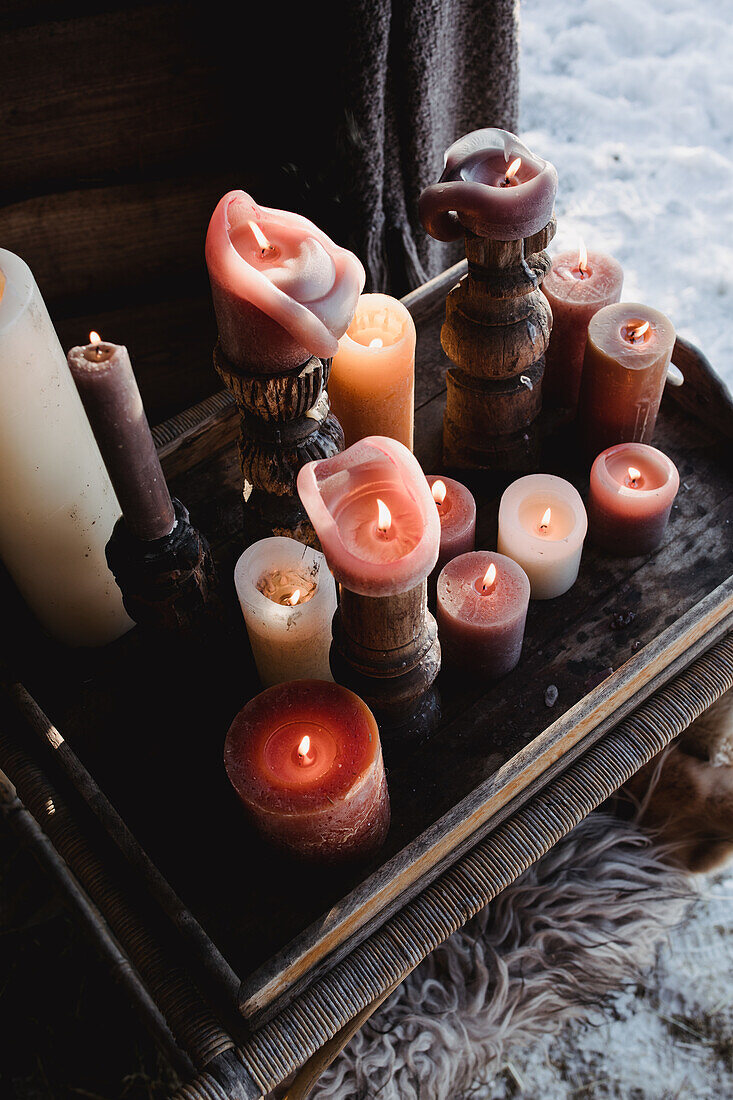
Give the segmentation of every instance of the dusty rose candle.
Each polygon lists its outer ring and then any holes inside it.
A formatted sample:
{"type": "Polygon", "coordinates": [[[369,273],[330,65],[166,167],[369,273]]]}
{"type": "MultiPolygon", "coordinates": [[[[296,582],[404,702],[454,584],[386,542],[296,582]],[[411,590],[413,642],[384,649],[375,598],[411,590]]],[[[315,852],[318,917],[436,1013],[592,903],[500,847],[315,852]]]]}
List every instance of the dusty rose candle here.
{"type": "Polygon", "coordinates": [[[440,521],[427,481],[417,460],[403,444],[384,436],[371,436],[360,441],[334,457],[306,464],[298,474],[298,492],[317,534],[329,565],[337,580],[352,592],[367,596],[390,596],[417,586],[425,579],[437,561],[440,538],[440,521]]]}
{"type": "Polygon", "coordinates": [[[438,183],[427,187],[419,198],[419,216],[427,231],[438,240],[451,241],[460,238],[466,229],[480,236],[498,240],[518,240],[535,234],[551,221],[558,179],[554,166],[535,155],[512,134],[504,130],[488,128],[475,131],[459,139],[446,150],[443,172],[438,183]]]}
{"type": "Polygon", "coordinates": [[[327,862],[368,855],[382,844],[389,828],[390,808],[378,728],[370,709],[355,694],[338,684],[317,680],[301,680],[273,686],[252,699],[236,716],[225,739],[224,760],[228,776],[252,823],[265,837],[295,855],[327,862]]]}
{"type": "Polygon", "coordinates": [[[446,663],[492,677],[504,675],[515,667],[520,658],[530,594],[530,582],[525,572],[516,562],[501,554],[488,551],[476,551],[460,555],[448,562],[439,575],[437,586],[437,623],[442,652],[446,663]]]}
{"type": "Polygon", "coordinates": [[[443,476],[429,475],[427,479],[439,515],[441,528],[439,555],[436,570],[440,571],[447,562],[459,555],[472,551],[475,545],[476,509],[475,499],[467,487],[456,480],[443,476]]]}
{"type": "Polygon", "coordinates": [[[553,316],[552,330],[549,345],[545,354],[545,371],[542,384],[543,403],[573,410],[577,407],[589,320],[603,307],[619,301],[623,283],[623,269],[613,257],[597,251],[587,252],[582,244],[578,252],[564,252],[553,258],[551,271],[544,280],[542,290],[550,304],[553,316]]]}
{"type": "Polygon", "coordinates": [[[578,574],[584,540],[587,530],[587,515],[580,495],[570,483],[554,475],[532,474],[518,479],[505,490],[500,501],[498,521],[498,549],[521,565],[529,578],[532,599],[551,599],[563,594],[574,584],[578,574]]]}
{"type": "Polygon", "coordinates": [[[590,533],[593,540],[603,551],[621,556],[633,556],[649,553],[661,543],[679,486],[679,475],[674,463],[659,450],[641,443],[625,443],[610,447],[597,456],[591,470],[588,508],[590,533]]]}
{"type": "Polygon", "coordinates": [[[336,353],[338,341],[350,323],[366,277],[360,261],[349,251],[338,246],[309,220],[294,213],[262,207],[243,191],[230,191],[220,201],[211,217],[206,240],[206,257],[222,352],[237,369],[255,372],[278,372],[299,366],[313,355],[328,358],[336,353]]]}
{"type": "Polygon", "coordinates": [[[416,331],[414,322],[408,310],[400,301],[385,294],[361,294],[353,320],[339,342],[338,350],[333,360],[328,389],[332,411],[342,426],[347,447],[365,437],[376,433],[396,439],[411,450],[413,445],[415,359],[416,331]]]}
{"type": "Polygon", "coordinates": [[[578,419],[581,437],[588,455],[594,457],[609,446],[621,442],[651,442],[675,339],[673,324],[659,311],[638,303],[621,302],[604,307],[595,314],[589,323],[579,398],[578,419]]]}

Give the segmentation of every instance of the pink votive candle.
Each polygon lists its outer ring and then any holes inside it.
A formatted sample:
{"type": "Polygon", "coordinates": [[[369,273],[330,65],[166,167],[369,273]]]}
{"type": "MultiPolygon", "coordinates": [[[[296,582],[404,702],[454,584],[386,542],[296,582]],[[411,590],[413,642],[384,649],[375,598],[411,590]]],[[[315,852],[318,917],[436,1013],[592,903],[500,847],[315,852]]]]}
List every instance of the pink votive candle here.
{"type": "Polygon", "coordinates": [[[436,570],[440,571],[447,562],[459,555],[472,551],[475,545],[476,509],[475,499],[467,487],[456,480],[440,475],[429,475],[427,478],[440,520],[441,529],[439,554],[436,570]]]}
{"type": "Polygon", "coordinates": [[[418,461],[402,443],[385,436],[369,436],[334,457],[308,463],[298,473],[298,490],[303,504],[313,525],[328,563],[337,581],[353,592],[365,596],[390,596],[416,587],[428,576],[437,561],[440,541],[440,522],[431,492],[418,461]]]}
{"type": "Polygon", "coordinates": [[[542,384],[543,401],[558,407],[575,410],[577,406],[581,380],[588,325],[592,317],[605,306],[619,301],[623,283],[623,269],[613,257],[597,251],[587,252],[582,244],[578,252],[564,252],[554,258],[551,271],[544,280],[542,290],[550,304],[553,316],[552,334],[545,356],[545,371],[542,384]]]}
{"type": "Polygon", "coordinates": [[[447,663],[492,677],[502,676],[515,667],[520,658],[530,594],[530,582],[523,569],[508,557],[491,551],[477,551],[461,555],[448,562],[439,575],[437,586],[437,624],[443,659],[447,663]]]}
{"type": "Polygon", "coordinates": [[[658,449],[642,443],[624,443],[610,447],[597,456],[591,469],[588,508],[589,528],[593,541],[600,549],[619,556],[635,556],[651,552],[661,543],[679,486],[679,474],[673,462],[658,449]]]}

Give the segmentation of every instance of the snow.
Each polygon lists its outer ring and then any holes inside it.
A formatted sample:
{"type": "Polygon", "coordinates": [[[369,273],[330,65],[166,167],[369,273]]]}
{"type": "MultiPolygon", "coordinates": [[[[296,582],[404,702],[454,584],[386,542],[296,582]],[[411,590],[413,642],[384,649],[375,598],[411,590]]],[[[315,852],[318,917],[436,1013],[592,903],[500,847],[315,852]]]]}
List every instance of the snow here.
{"type": "MultiPolygon", "coordinates": [[[[529,147],[556,165],[559,174],[558,231],[551,252],[575,248],[581,236],[588,247],[612,253],[625,269],[624,299],[642,301],[669,314],[678,332],[698,345],[733,390],[733,1],[724,0],[576,0],[523,0],[520,9],[522,25],[522,98],[520,135],[529,147]]],[[[559,1038],[528,1051],[514,1053],[501,1078],[470,1093],[475,1098],[538,1097],[549,1100],[591,1097],[595,1100],[714,1100],[733,1096],[733,867],[697,880],[701,895],[686,923],[672,933],[644,987],[621,990],[592,1027],[568,1027],[559,1038]]]]}

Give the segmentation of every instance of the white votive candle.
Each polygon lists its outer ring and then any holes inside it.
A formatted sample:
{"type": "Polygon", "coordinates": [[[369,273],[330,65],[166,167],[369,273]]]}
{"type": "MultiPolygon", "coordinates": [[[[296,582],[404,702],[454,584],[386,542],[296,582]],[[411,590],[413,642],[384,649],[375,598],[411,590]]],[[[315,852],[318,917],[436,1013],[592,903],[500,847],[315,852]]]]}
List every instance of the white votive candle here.
{"type": "Polygon", "coordinates": [[[335,584],[323,554],[290,538],[271,537],[256,542],[245,550],[235,565],[234,581],[258,672],[264,686],[300,679],[332,680],[329,662],[332,620],[337,604],[335,584]]]}
{"type": "Polygon", "coordinates": [[[64,354],[31,271],[21,258],[0,248],[0,547],[0,554],[23,597],[43,627],[58,640],[71,645],[101,645],[118,637],[134,625],[123,608],[121,594],[105,560],[105,546],[121,512],[64,354]]]}
{"type": "Polygon", "coordinates": [[[530,581],[532,599],[551,599],[564,593],[572,586],[577,578],[584,540],[587,530],[587,516],[581,497],[575,488],[564,479],[550,474],[532,474],[516,480],[505,491],[500,502],[498,521],[498,550],[522,566],[530,581]]]}

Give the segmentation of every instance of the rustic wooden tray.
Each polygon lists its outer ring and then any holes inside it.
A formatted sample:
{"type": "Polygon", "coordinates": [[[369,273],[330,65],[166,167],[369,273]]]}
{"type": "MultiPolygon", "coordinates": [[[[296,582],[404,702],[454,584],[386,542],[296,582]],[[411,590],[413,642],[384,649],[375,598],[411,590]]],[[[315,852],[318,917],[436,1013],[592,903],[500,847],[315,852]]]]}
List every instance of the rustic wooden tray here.
{"type": "MultiPolygon", "coordinates": [[[[237,414],[224,391],[155,429],[171,489],[188,505],[195,523],[210,539],[220,571],[227,618],[218,635],[196,648],[149,646],[134,632],[102,651],[67,652],[47,641],[27,622],[15,634],[10,692],[120,850],[132,872],[185,939],[192,976],[207,989],[230,1023],[238,1007],[240,1034],[267,1021],[317,975],[330,967],[633,709],[733,625],[733,483],[729,461],[733,411],[729,396],[695,348],[679,340],[673,357],[688,379],[684,387],[666,393],[654,441],[680,468],[681,488],[663,544],[653,556],[628,560],[607,558],[587,543],[577,585],[559,600],[531,604],[522,658],[515,672],[494,685],[439,677],[443,720],[428,742],[383,744],[394,815],[390,835],[380,855],[367,865],[317,871],[273,854],[246,825],[222,767],[223,740],[233,715],[259,688],[230,576],[242,546],[237,414]],[[544,690],[554,683],[558,701],[548,709],[544,690]]],[[[417,322],[416,452],[427,474],[440,471],[446,360],[439,343],[445,296],[466,266],[458,265],[405,298],[417,322]]],[[[498,496],[506,482],[487,475],[460,476],[474,489],[478,504],[477,545],[495,547],[498,496]]],[[[569,431],[549,432],[542,469],[568,477],[585,495],[588,470],[579,466],[569,431]]]]}

